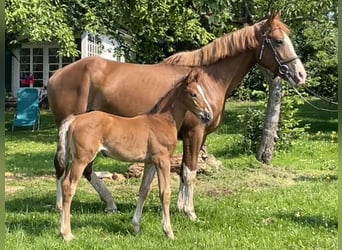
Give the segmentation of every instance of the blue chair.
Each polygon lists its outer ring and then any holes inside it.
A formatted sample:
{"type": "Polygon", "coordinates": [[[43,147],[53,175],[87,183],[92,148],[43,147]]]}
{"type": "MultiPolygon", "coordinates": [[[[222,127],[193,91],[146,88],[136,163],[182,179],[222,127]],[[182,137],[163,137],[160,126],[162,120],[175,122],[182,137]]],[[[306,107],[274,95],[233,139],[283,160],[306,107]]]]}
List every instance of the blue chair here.
{"type": "Polygon", "coordinates": [[[40,120],[39,97],[39,93],[38,89],[34,88],[19,88],[17,94],[17,106],[12,127],[12,133],[15,127],[27,127],[32,126],[32,130],[39,129],[40,125],[40,120]]]}

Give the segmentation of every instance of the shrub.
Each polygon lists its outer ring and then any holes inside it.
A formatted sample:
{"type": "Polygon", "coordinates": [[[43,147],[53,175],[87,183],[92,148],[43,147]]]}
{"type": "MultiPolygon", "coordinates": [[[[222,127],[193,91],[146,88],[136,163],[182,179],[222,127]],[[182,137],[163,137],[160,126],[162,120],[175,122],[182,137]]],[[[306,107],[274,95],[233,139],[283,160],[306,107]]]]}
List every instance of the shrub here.
{"type": "MultiPolygon", "coordinates": [[[[299,127],[301,120],[295,118],[295,115],[298,111],[298,106],[303,104],[302,100],[292,94],[292,90],[285,86],[283,91],[284,95],[282,99],[281,110],[278,127],[278,139],[276,144],[275,151],[288,150],[292,145],[292,140],[299,138],[305,134],[305,132],[309,127],[307,124],[303,127],[299,127]]],[[[238,116],[240,126],[241,124],[243,137],[242,146],[246,154],[256,154],[260,144],[265,120],[265,116],[267,104],[267,99],[263,98],[261,107],[255,108],[248,108],[246,113],[238,116]]]]}

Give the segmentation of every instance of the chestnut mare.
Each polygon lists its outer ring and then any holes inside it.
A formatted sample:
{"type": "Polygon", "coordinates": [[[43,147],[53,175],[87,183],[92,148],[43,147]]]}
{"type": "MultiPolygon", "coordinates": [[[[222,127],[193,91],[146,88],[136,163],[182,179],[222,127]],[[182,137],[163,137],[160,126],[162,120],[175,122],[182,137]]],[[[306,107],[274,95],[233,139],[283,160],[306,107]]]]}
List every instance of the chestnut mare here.
{"type": "MultiPolygon", "coordinates": [[[[279,13],[273,12],[269,18],[231,33],[226,34],[200,49],[188,52],[182,52],[165,59],[163,63],[152,65],[144,65],[114,62],[96,57],[84,58],[57,71],[50,79],[47,87],[49,103],[57,126],[70,114],[79,114],[91,110],[99,110],[123,116],[130,117],[145,113],[151,109],[158,99],[162,96],[177,82],[193,68],[197,68],[199,72],[199,81],[205,83],[203,87],[214,115],[211,125],[205,125],[192,114],[187,112],[182,126],[179,132],[179,137],[183,142],[183,155],[178,200],[178,210],[188,215],[190,219],[196,220],[196,216],[193,203],[194,183],[199,152],[208,134],[212,132],[219,126],[224,110],[225,100],[239,84],[243,78],[256,63],[284,79],[292,85],[304,84],[306,77],[305,69],[297,55],[288,36],[289,30],[285,24],[281,22],[279,13]]],[[[90,163],[83,174],[93,186],[106,204],[106,210],[117,210],[111,194],[95,174],[90,163]]],[[[56,179],[61,179],[64,169],[59,165],[55,158],[56,179]]],[[[61,206],[61,202],[57,200],[57,208],[61,206]]]]}
{"type": "Polygon", "coordinates": [[[61,233],[66,241],[74,239],[71,232],[70,217],[70,208],[72,199],[76,191],[77,184],[86,166],[95,159],[96,155],[100,151],[113,158],[119,160],[133,162],[144,162],[145,164],[138,202],[133,219],[134,228],[137,233],[140,231],[141,217],[144,204],[150,189],[150,185],[155,174],[157,172],[160,196],[162,204],[163,230],[169,238],[174,238],[170,221],[169,208],[171,192],[170,185],[170,161],[177,144],[177,133],[181,126],[187,110],[191,112],[205,124],[211,122],[213,115],[204,90],[197,81],[194,74],[190,73],[190,76],[180,83],[163,98],[155,107],[150,114],[127,118],[106,113],[99,111],[95,111],[78,115],[70,115],[62,124],[59,131],[59,149],[57,153],[59,164],[65,168],[64,177],[62,181],[62,205],[61,233]],[[72,156],[72,166],[68,167],[69,152],[72,156]]]}

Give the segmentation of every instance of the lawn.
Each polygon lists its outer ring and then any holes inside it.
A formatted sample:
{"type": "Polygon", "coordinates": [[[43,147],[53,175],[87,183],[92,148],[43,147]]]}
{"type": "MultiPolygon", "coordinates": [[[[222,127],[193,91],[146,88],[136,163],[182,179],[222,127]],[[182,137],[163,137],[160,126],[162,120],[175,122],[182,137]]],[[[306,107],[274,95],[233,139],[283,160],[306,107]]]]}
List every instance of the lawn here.
{"type": "MultiPolygon", "coordinates": [[[[300,106],[297,116],[302,120],[302,124],[309,124],[310,128],[302,139],[293,141],[293,146],[287,151],[277,152],[274,157],[272,166],[265,166],[258,162],[254,156],[244,154],[240,143],[242,139],[237,117],[249,107],[261,104],[248,102],[241,103],[229,101],[227,105],[223,123],[219,129],[208,137],[208,151],[223,163],[223,167],[213,170],[208,174],[199,174],[195,185],[195,206],[199,221],[193,222],[177,212],[177,192],[179,181],[177,176],[172,175],[172,191],[171,220],[176,238],[173,242],[163,235],[161,227],[161,210],[156,180],[145,207],[142,220],[142,233],[136,237],[131,222],[138,196],[139,179],[129,179],[121,183],[111,180],[105,180],[106,185],[113,194],[120,211],[117,215],[103,213],[105,207],[86,180],[82,179],[72,204],[72,227],[76,240],[66,244],[59,234],[60,214],[55,211],[55,185],[53,159],[57,136],[51,115],[48,111],[42,111],[42,126],[40,131],[18,130],[11,134],[11,124],[13,113],[6,113],[5,151],[6,169],[5,187],[6,191],[6,249],[177,249],[337,249],[337,113],[317,111],[306,105],[300,106]]],[[[124,172],[129,164],[115,161],[99,156],[94,166],[97,171],[124,172]]],[[[320,101],[314,100],[315,104],[325,107],[320,101]]]]}

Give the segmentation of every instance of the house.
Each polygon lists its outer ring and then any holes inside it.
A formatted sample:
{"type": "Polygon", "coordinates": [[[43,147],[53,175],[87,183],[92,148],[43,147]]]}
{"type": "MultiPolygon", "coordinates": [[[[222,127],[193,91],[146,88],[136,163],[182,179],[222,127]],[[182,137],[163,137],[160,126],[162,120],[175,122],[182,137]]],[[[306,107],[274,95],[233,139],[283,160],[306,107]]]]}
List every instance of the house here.
{"type": "MultiPolygon", "coordinates": [[[[46,85],[49,78],[56,70],[81,58],[98,55],[105,58],[116,61],[124,62],[125,58],[122,54],[117,56],[115,52],[119,47],[118,42],[103,35],[94,35],[85,31],[83,34],[76,39],[77,48],[81,52],[79,56],[75,57],[64,57],[58,55],[58,42],[23,43],[22,48],[6,53],[6,92],[11,92],[15,97],[19,87],[26,87],[33,86],[41,89],[46,85]]],[[[120,31],[120,33],[124,39],[131,39],[128,35],[120,31]]]]}

